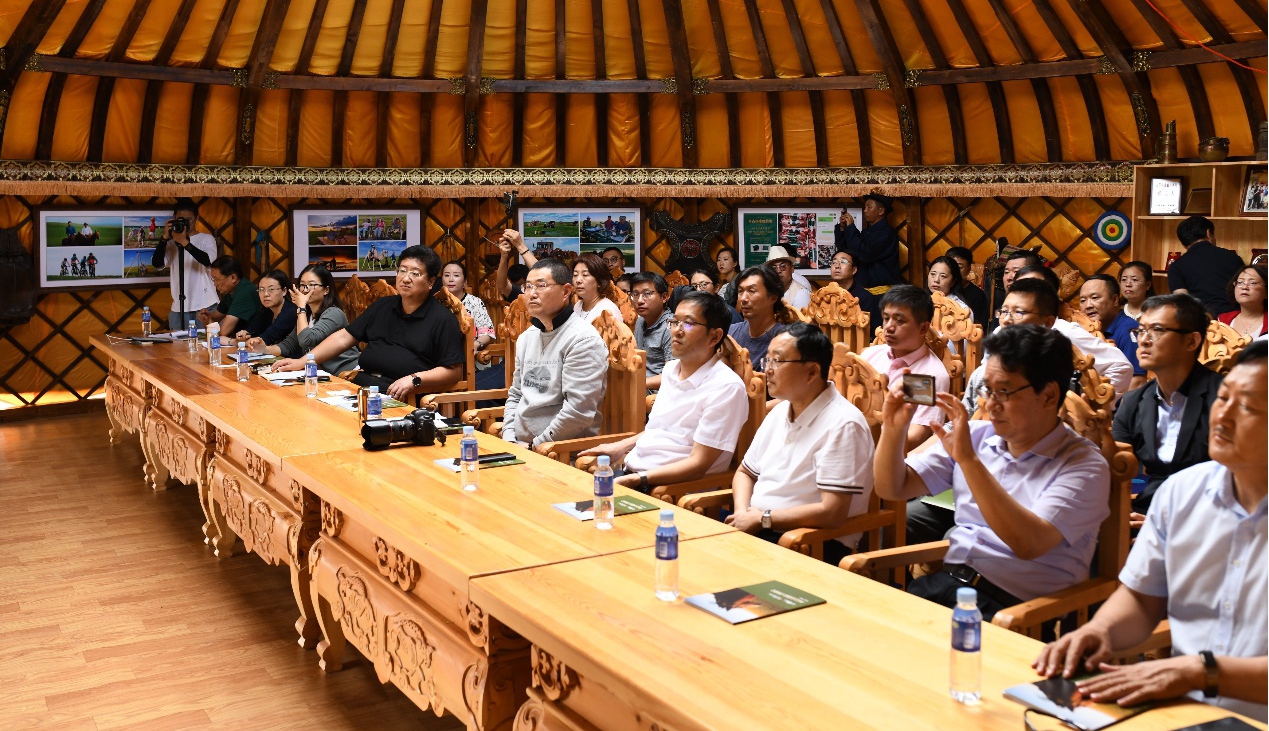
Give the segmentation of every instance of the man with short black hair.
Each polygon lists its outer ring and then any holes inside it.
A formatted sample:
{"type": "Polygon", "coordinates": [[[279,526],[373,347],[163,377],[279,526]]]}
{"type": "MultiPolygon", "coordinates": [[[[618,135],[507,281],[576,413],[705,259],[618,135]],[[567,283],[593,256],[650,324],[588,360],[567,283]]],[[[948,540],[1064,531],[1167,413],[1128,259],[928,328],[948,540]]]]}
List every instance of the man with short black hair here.
{"type": "Polygon", "coordinates": [[[1236,252],[1216,246],[1214,226],[1206,217],[1194,215],[1181,222],[1177,229],[1177,237],[1186,251],[1167,268],[1168,288],[1175,294],[1187,293],[1199,300],[1213,317],[1226,312],[1239,309],[1237,304],[1229,300],[1226,292],[1227,284],[1245,264],[1236,252]]]}
{"type": "Polygon", "coordinates": [[[904,281],[899,265],[899,236],[886,218],[893,209],[893,197],[874,192],[864,196],[862,213],[864,228],[860,230],[851,214],[843,210],[835,229],[836,249],[855,253],[861,285],[879,296],[889,287],[904,281]]]}
{"type": "MultiPolygon", "coordinates": [[[[601,259],[610,272],[614,280],[625,274],[625,264],[624,252],[620,249],[616,247],[608,247],[601,252],[601,259]]],[[[622,217],[623,222],[625,217],[622,217]]]]}
{"type": "Polygon", "coordinates": [[[1137,361],[1137,344],[1134,333],[1138,322],[1123,313],[1120,300],[1120,288],[1116,278],[1103,274],[1090,276],[1081,288],[1079,301],[1083,314],[1098,324],[1100,331],[1113,342],[1133,367],[1133,377],[1128,389],[1138,388],[1146,382],[1146,371],[1137,361]]]}
{"type": "MultiPolygon", "coordinates": [[[[901,285],[890,288],[881,299],[883,344],[869,346],[859,355],[877,371],[888,376],[890,384],[901,383],[903,372],[933,376],[936,391],[943,392],[950,390],[950,377],[946,367],[927,345],[926,340],[934,313],[931,294],[911,285],[901,285]]],[[[932,432],[931,426],[943,423],[945,414],[936,406],[923,406],[918,409],[907,434],[906,449],[911,450],[928,439],[932,432]]]]}
{"type": "MultiPolygon", "coordinates": [[[[766,360],[769,393],[779,401],[762,422],[732,481],[735,512],[726,519],[727,524],[777,544],[784,532],[797,528],[832,528],[842,525],[848,518],[866,512],[872,487],[872,461],[873,443],[870,430],[861,412],[841,395],[826,379],[834,346],[814,324],[794,323],[772,340],[766,360]]],[[[859,533],[824,543],[824,561],[837,564],[856,547],[859,533]]]]}
{"type": "Polygon", "coordinates": [[[205,326],[212,322],[220,322],[221,332],[227,337],[231,337],[240,327],[247,328],[259,314],[261,307],[256,285],[244,277],[242,268],[237,259],[231,256],[222,256],[211,262],[210,274],[215,290],[221,297],[220,302],[214,310],[198,313],[198,319],[205,326]]]}
{"type": "Polygon", "coordinates": [[[914,579],[907,591],[949,607],[955,605],[957,589],[970,585],[978,589],[978,605],[986,621],[1007,606],[1065,589],[1087,578],[1101,522],[1109,515],[1110,472],[1105,460],[1093,444],[1069,429],[1058,416],[1068,387],[1072,354],[1070,342],[1057,332],[1034,325],[1007,326],[985,339],[984,347],[990,354],[983,392],[987,421],[973,421],[961,401],[944,391],[935,396],[950,424],[934,428],[940,443],[927,451],[904,458],[904,442],[915,407],[905,401],[901,382],[893,384],[883,404],[882,428],[874,461],[874,487],[881,499],[907,500],[952,489],[955,503],[955,526],[948,535],[950,543],[941,572],[914,579]]]}
{"type": "Polygon", "coordinates": [[[1208,446],[1213,461],[1196,464],[1169,477],[1156,492],[1154,504],[1118,578],[1121,583],[1088,623],[1044,648],[1032,667],[1044,676],[1100,673],[1077,681],[1080,694],[1094,701],[1128,706],[1188,696],[1264,722],[1269,718],[1269,642],[1265,610],[1269,580],[1266,556],[1266,456],[1267,346],[1262,340],[1248,345],[1224,380],[1211,407],[1208,446]],[[1108,664],[1112,654],[1145,642],[1164,618],[1169,621],[1172,649],[1171,658],[1120,665],[1108,664]]]}
{"type": "Polygon", "coordinates": [[[1209,459],[1208,450],[1209,416],[1223,377],[1198,362],[1208,322],[1207,312],[1195,298],[1185,294],[1169,294],[1147,298],[1135,334],[1140,364],[1156,376],[1143,387],[1127,393],[1116,412],[1112,431],[1115,440],[1131,445],[1147,477],[1147,484],[1132,500],[1132,525],[1137,528],[1144,521],[1156,492],[1165,480],[1180,471],[1209,459]]]}
{"type": "Polygon", "coordinates": [[[671,334],[667,325],[672,313],[666,307],[670,294],[668,284],[662,275],[652,272],[640,272],[635,274],[632,280],[630,297],[638,315],[634,328],[636,347],[645,351],[646,359],[647,389],[652,392],[659,390],[662,371],[671,354],[671,334]]]}
{"type": "Polygon", "coordinates": [[[608,348],[598,332],[583,316],[577,315],[570,301],[572,293],[572,274],[568,266],[558,259],[548,258],[533,264],[525,285],[526,307],[533,325],[517,338],[515,370],[504,411],[502,438],[533,448],[547,442],[597,435],[602,423],[601,405],[606,385],[608,348]]]}
{"type": "Polygon", "coordinates": [[[877,328],[881,326],[881,313],[877,298],[861,285],[857,278],[858,269],[855,262],[857,254],[843,250],[835,252],[830,265],[830,276],[831,280],[847,291],[859,301],[860,309],[868,313],[870,318],[870,323],[868,332],[870,337],[874,334],[877,328]]]}
{"type": "Polygon", "coordinates": [[[773,339],[786,328],[779,320],[779,316],[785,315],[787,306],[782,299],[784,293],[782,281],[772,268],[760,265],[750,267],[741,272],[735,279],[737,295],[737,308],[744,318],[744,322],[733,324],[728,333],[740,346],[748,351],[754,371],[761,371],[764,367],[768,348],[773,339]]]}
{"type": "Polygon", "coordinates": [[[168,268],[172,306],[168,319],[169,330],[176,332],[185,330],[190,319],[206,323],[201,314],[210,315],[218,303],[218,295],[209,270],[212,260],[217,257],[217,240],[210,234],[196,232],[198,222],[197,205],[190,198],[179,198],[174,205],[174,216],[165,223],[163,239],[155,247],[151,265],[157,270],[168,268]],[[182,273],[178,264],[183,261],[184,307],[182,311],[180,300],[182,273]],[[178,218],[184,220],[184,230],[177,232],[173,230],[173,221],[178,218]]]}
{"type": "Polygon", "coordinates": [[[974,261],[972,252],[968,248],[961,246],[949,248],[945,255],[957,262],[961,271],[962,279],[961,290],[963,298],[970,308],[977,323],[989,323],[991,318],[990,307],[986,293],[969,279],[974,261]]]}

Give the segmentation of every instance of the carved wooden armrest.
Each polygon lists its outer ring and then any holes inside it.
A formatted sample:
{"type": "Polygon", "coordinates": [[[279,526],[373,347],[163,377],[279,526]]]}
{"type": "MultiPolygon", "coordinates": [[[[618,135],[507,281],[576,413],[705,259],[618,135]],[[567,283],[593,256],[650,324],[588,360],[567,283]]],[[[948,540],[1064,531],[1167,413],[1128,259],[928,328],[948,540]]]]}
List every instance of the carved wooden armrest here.
{"type": "Polygon", "coordinates": [[[487,433],[501,436],[501,429],[500,420],[504,412],[504,407],[493,407],[489,408],[472,409],[464,412],[462,416],[462,424],[471,425],[487,433]]]}
{"type": "Polygon", "coordinates": [[[645,405],[646,413],[650,413],[654,405],[655,401],[657,397],[657,394],[650,394],[645,397],[645,405]]]}
{"type": "Polygon", "coordinates": [[[541,443],[534,449],[539,453],[566,464],[572,464],[571,456],[584,450],[622,440],[634,435],[634,433],[619,433],[608,435],[602,435],[591,437],[583,437],[572,439],[541,443]]]}
{"type": "Polygon", "coordinates": [[[730,488],[735,473],[734,469],[710,475],[690,481],[656,486],[651,491],[651,496],[669,503],[675,504],[679,498],[692,493],[730,488]]]}
{"type": "Polygon", "coordinates": [[[786,531],[779,540],[779,545],[807,555],[816,555],[815,547],[822,551],[822,545],[827,541],[858,533],[863,533],[893,526],[895,521],[894,510],[882,510],[874,513],[869,513],[849,518],[840,526],[829,528],[797,528],[786,531]]]}
{"type": "Polygon", "coordinates": [[[506,344],[500,341],[496,341],[475,352],[475,360],[482,364],[488,365],[492,363],[495,358],[502,360],[506,357],[506,344]]]}
{"type": "Polygon", "coordinates": [[[942,561],[950,545],[948,540],[933,542],[860,553],[848,556],[839,563],[840,567],[849,571],[874,578],[879,572],[907,567],[915,564],[942,561]]]}
{"type": "Polygon", "coordinates": [[[356,375],[359,371],[359,369],[353,369],[341,372],[338,375],[339,378],[351,382],[356,375]]]}
{"type": "Polygon", "coordinates": [[[1024,634],[1037,633],[1042,623],[1065,616],[1070,612],[1082,610],[1085,614],[1089,606],[1106,600],[1118,586],[1118,580],[1108,577],[1097,577],[1057,592],[1002,609],[993,618],[992,623],[1007,629],[1024,634]]]}
{"type": "Polygon", "coordinates": [[[723,508],[730,509],[733,504],[733,494],[731,489],[725,489],[703,492],[699,492],[684,496],[679,501],[679,507],[704,515],[710,515],[712,511],[716,511],[723,508]]]}
{"type": "Polygon", "coordinates": [[[488,389],[484,390],[450,392],[430,394],[423,397],[421,403],[424,408],[431,408],[435,410],[437,405],[447,403],[473,402],[484,400],[505,400],[508,395],[508,389],[488,389]]]}
{"type": "Polygon", "coordinates": [[[1162,620],[1147,640],[1136,646],[1112,653],[1111,662],[1115,664],[1129,664],[1144,660],[1164,659],[1171,656],[1171,650],[1172,644],[1169,620],[1162,620]]]}

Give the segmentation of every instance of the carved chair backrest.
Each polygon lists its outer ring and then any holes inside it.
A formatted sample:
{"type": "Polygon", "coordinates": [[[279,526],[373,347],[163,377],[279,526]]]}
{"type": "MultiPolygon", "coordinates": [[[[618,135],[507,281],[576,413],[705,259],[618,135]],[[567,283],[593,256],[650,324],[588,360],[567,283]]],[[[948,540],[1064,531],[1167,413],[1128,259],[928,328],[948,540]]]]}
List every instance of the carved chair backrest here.
{"type": "Polygon", "coordinates": [[[932,297],[934,304],[934,318],[930,327],[941,334],[948,343],[953,345],[953,350],[960,355],[963,363],[959,383],[953,379],[953,391],[962,395],[965,387],[964,379],[978,367],[982,359],[983,325],[973,322],[972,313],[968,307],[961,306],[940,292],[933,292],[932,297]]]}
{"type": "Polygon", "coordinates": [[[829,380],[842,395],[862,412],[872,432],[874,441],[878,439],[880,431],[882,408],[888,385],[888,378],[886,374],[879,373],[857,353],[853,352],[843,343],[835,343],[833,357],[829,372],[829,380]]]}
{"type": "Polygon", "coordinates": [[[454,314],[459,323],[464,339],[466,354],[462,379],[450,391],[476,391],[475,376],[476,371],[474,354],[475,338],[475,327],[474,320],[467,312],[461,301],[446,289],[442,287],[434,296],[454,314]]]}
{"type": "Polygon", "coordinates": [[[1092,409],[1105,409],[1110,410],[1115,401],[1116,395],[1114,388],[1110,381],[1096,371],[1094,356],[1084,355],[1077,346],[1072,345],[1073,353],[1073,369],[1079,373],[1079,380],[1084,398],[1092,409]]]}
{"type": "Polygon", "coordinates": [[[690,284],[689,279],[678,270],[674,270],[666,275],[665,279],[671,291],[675,288],[681,286],[686,286],[690,284]]]}
{"type": "Polygon", "coordinates": [[[344,306],[346,318],[351,322],[361,315],[371,302],[370,287],[354,273],[345,284],[340,294],[340,298],[344,306]]]}
{"type": "Polygon", "coordinates": [[[1099,576],[1117,576],[1126,561],[1130,544],[1129,537],[1129,518],[1132,481],[1138,471],[1138,461],[1129,445],[1115,442],[1111,433],[1112,416],[1107,408],[1094,408],[1084,399],[1069,390],[1061,410],[1061,417],[1070,428],[1096,445],[1110,466],[1110,514],[1100,527],[1097,556],[1099,576]]]}
{"type": "Polygon", "coordinates": [[[843,343],[851,352],[860,353],[868,344],[870,314],[860,308],[858,299],[835,282],[830,282],[812,293],[810,303],[805,312],[811,322],[820,327],[833,343],[843,343]]]}
{"type": "Polygon", "coordinates": [[[746,387],[748,402],[748,416],[738,438],[731,465],[733,469],[738,467],[766,413],[767,391],[765,373],[757,372],[753,369],[748,350],[741,346],[729,334],[724,338],[721,350],[722,361],[739,376],[746,387]]]}
{"type": "Polygon", "coordinates": [[[646,353],[636,348],[633,334],[629,328],[609,311],[603,311],[591,322],[608,347],[607,383],[603,400],[600,407],[602,416],[601,434],[613,434],[642,431],[645,424],[646,368],[646,353]]]}
{"type": "Polygon", "coordinates": [[[520,295],[517,299],[504,307],[502,321],[497,328],[498,337],[505,345],[506,350],[505,369],[505,381],[508,385],[512,383],[516,359],[516,344],[519,336],[531,326],[530,318],[527,312],[526,299],[524,295],[520,295]]]}
{"type": "Polygon", "coordinates": [[[1240,333],[1230,326],[1213,319],[1209,325],[1200,349],[1199,362],[1220,373],[1227,374],[1241,351],[1251,342],[1251,338],[1240,333]]]}
{"type": "Polygon", "coordinates": [[[615,285],[611,285],[606,296],[609,299],[617,305],[622,314],[622,319],[625,325],[629,328],[633,328],[638,315],[629,296],[625,292],[615,285]]]}

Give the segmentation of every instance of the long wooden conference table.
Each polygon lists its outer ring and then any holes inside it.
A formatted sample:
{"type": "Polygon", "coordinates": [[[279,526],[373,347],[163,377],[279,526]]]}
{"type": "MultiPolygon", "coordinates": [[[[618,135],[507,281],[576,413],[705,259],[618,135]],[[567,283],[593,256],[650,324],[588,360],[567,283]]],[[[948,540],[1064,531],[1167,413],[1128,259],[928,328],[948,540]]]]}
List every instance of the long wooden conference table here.
{"type": "MultiPolygon", "coordinates": [[[[674,507],[680,534],[681,589],[685,596],[777,579],[823,597],[826,604],[735,626],[685,604],[658,601],[652,591],[656,510],[619,517],[605,533],[551,506],[590,498],[591,476],[485,434],[479,436],[481,452],[513,451],[525,464],[481,471],[479,490],[463,492],[457,475],[434,462],[458,456],[457,438],[442,446],[400,446],[376,453],[362,450],[357,415],[304,397],[303,388],[273,385],[257,375],[239,383],[232,368],[215,368],[181,344],[136,345],[105,336],[91,341],[110,361],[105,397],[114,442],[136,434],[147,461],[143,478],[152,489],[165,489],[170,478],[194,485],[207,518],[202,538],[221,559],[245,549],[269,563],[289,566],[297,607],[299,644],[316,650],[318,665],[327,672],[340,670],[348,642],[372,663],[381,681],[395,684],[422,709],[454,713],[473,731],[760,729],[1019,729],[1023,707],[1001,697],[1003,688],[1034,679],[1029,664],[1041,647],[1036,641],[991,625],[983,627],[983,703],[965,707],[947,695],[950,611],[674,507]]],[[[1124,731],[1174,729],[1231,714],[1201,703],[1161,706],[1120,724],[1124,731]]],[[[321,392],[356,387],[334,378],[321,392]]]]}

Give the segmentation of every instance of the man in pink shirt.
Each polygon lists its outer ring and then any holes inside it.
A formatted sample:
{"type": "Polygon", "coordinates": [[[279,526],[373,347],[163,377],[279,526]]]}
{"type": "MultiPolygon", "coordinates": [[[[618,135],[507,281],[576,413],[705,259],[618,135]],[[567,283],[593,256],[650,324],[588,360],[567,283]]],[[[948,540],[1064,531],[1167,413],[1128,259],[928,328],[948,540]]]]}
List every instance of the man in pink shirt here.
{"type": "MultiPolygon", "coordinates": [[[[934,376],[936,393],[950,391],[950,378],[945,366],[925,343],[934,312],[930,294],[912,285],[899,285],[891,288],[881,299],[883,345],[872,345],[859,355],[879,372],[887,375],[891,384],[902,378],[904,372],[934,376]]],[[[907,430],[905,452],[925,442],[933,433],[931,425],[944,423],[946,416],[937,406],[920,406],[916,410],[907,430]]]]}

